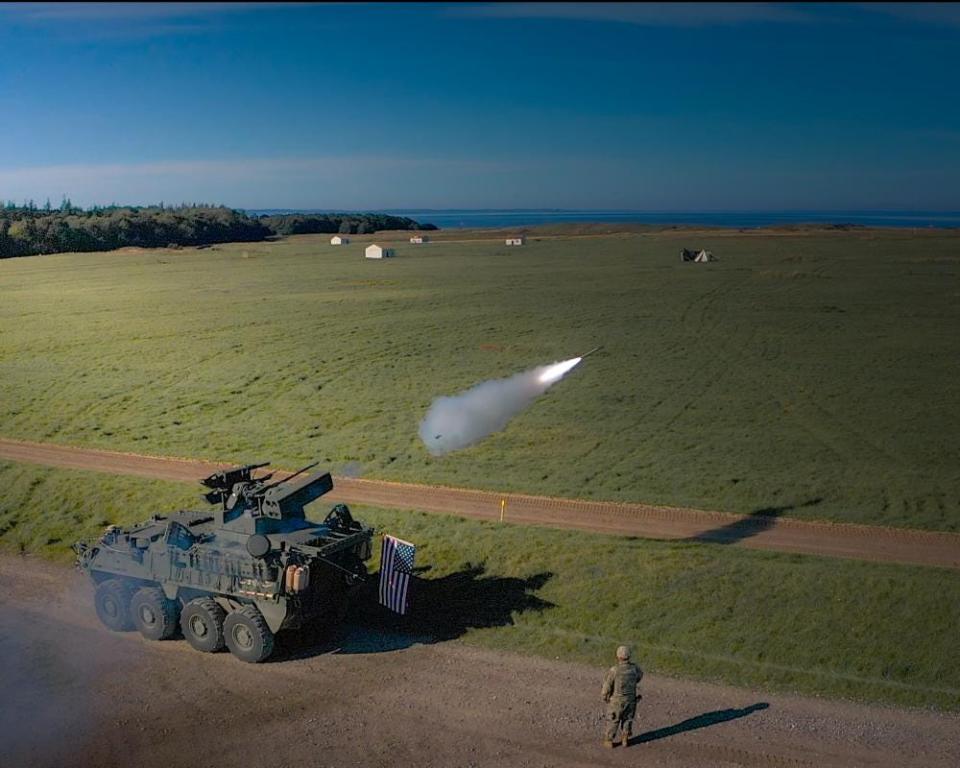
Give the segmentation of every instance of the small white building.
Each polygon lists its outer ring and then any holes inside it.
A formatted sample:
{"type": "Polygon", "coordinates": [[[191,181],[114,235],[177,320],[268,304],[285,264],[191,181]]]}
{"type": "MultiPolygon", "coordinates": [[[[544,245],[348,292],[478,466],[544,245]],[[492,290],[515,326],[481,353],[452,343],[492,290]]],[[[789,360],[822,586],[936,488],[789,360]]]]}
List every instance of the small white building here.
{"type": "Polygon", "coordinates": [[[415,235],[410,238],[410,243],[415,244],[420,244],[424,243],[429,242],[429,237],[421,235],[415,235]]]}
{"type": "Polygon", "coordinates": [[[698,263],[702,263],[711,262],[716,260],[716,258],[711,251],[701,250],[693,260],[698,263]]]}
{"type": "Polygon", "coordinates": [[[370,244],[365,250],[365,256],[369,259],[379,259],[393,257],[395,254],[393,249],[385,248],[375,244],[370,244]]]}
{"type": "Polygon", "coordinates": [[[519,237],[507,238],[505,242],[506,246],[520,246],[525,244],[525,237],[521,236],[519,237]]]}
{"type": "Polygon", "coordinates": [[[335,235],[337,236],[332,237],[330,241],[331,245],[342,245],[349,244],[350,241],[349,238],[343,237],[339,235],[335,235]]]}

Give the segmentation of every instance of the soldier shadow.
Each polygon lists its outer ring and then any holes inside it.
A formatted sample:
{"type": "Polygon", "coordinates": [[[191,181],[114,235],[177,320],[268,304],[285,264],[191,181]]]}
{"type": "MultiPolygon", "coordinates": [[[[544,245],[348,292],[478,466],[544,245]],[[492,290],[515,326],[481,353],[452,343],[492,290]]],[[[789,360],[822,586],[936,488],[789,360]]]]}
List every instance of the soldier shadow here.
{"type": "Polygon", "coordinates": [[[755,712],[768,709],[770,705],[765,702],[759,702],[744,708],[719,710],[702,714],[667,727],[646,732],[630,739],[629,744],[641,744],[708,727],[749,716],[755,712]]]}
{"type": "Polygon", "coordinates": [[[488,576],[484,565],[468,564],[463,570],[435,579],[421,578],[430,568],[417,568],[410,586],[410,606],[407,613],[401,616],[380,605],[378,599],[378,574],[372,575],[359,593],[343,625],[332,631],[320,630],[279,634],[277,661],[330,653],[347,654],[381,653],[457,639],[471,629],[513,625],[516,613],[541,612],[555,606],[535,595],[552,577],[553,573],[545,572],[525,578],[488,576]]]}
{"type": "Polygon", "coordinates": [[[818,505],[823,501],[823,497],[815,497],[803,503],[776,507],[766,507],[754,511],[745,517],[723,526],[702,532],[686,540],[700,542],[726,544],[733,544],[761,533],[774,527],[779,517],[785,513],[796,509],[810,507],[818,505]]]}

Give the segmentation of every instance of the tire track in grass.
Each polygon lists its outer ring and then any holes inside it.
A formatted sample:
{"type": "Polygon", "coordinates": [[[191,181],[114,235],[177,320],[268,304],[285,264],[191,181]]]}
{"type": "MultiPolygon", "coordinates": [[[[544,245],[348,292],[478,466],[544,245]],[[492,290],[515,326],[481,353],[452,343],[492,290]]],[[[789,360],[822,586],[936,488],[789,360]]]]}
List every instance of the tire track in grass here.
{"type": "MultiPolygon", "coordinates": [[[[660,423],[658,431],[662,432],[670,428],[686,414],[692,406],[719,383],[732,370],[725,350],[730,345],[722,343],[724,339],[737,337],[737,330],[722,337],[719,346],[714,338],[704,342],[703,330],[707,325],[710,313],[722,299],[730,294],[743,284],[744,280],[731,280],[712,287],[688,301],[680,313],[679,322],[686,325],[692,322],[690,318],[695,309],[699,309],[692,334],[702,351],[698,358],[702,361],[690,377],[689,381],[708,382],[693,396],[687,389],[683,404],[678,407],[674,398],[661,397],[635,421],[628,423],[613,435],[612,440],[626,433],[636,431],[638,423],[650,422],[652,417],[664,410],[673,413],[660,423]]],[[[607,466],[609,472],[636,470],[638,458],[645,460],[647,456],[643,446],[633,446],[629,454],[607,466]]],[[[748,345],[755,333],[751,329],[747,342],[737,345],[741,349],[748,345]]],[[[594,451],[595,447],[582,456],[581,460],[594,451]]],[[[723,279],[724,275],[718,275],[717,279],[723,279]]]]}

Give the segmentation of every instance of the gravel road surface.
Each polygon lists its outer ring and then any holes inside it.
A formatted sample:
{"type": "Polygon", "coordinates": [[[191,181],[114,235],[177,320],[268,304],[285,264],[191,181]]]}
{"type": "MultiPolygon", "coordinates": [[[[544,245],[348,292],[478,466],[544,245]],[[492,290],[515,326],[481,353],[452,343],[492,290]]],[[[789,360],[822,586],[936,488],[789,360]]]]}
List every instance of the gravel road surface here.
{"type": "Polygon", "coordinates": [[[5,768],[71,766],[167,768],[217,766],[437,766],[575,767],[598,766],[895,766],[899,768],[935,768],[960,765],[960,716],[786,696],[647,675],[632,746],[602,749],[599,692],[604,669],[479,650],[458,641],[435,643],[353,623],[331,638],[282,642],[277,658],[263,665],[245,665],[226,653],[210,655],[193,651],[184,641],[148,642],[135,633],[113,634],[100,626],[92,609],[92,588],[76,570],[29,557],[0,556],[0,764],[5,768]]]}

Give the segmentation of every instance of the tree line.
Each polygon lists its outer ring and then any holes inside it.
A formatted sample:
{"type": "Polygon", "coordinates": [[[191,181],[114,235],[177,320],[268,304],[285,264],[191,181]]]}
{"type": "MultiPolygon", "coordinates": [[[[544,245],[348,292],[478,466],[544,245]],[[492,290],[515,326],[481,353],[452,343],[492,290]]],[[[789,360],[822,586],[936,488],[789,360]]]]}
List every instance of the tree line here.
{"type": "Polygon", "coordinates": [[[82,209],[74,206],[66,197],[56,209],[48,201],[40,208],[32,200],[19,206],[9,202],[0,206],[0,258],[62,252],[83,252],[109,250],[131,246],[150,248],[207,245],[216,243],[261,241],[277,235],[320,233],[364,234],[389,229],[437,229],[432,225],[421,225],[411,219],[380,214],[298,214],[253,216],[222,206],[198,203],[173,206],[111,206],[82,209]]]}
{"type": "Polygon", "coordinates": [[[421,224],[409,218],[373,213],[334,213],[330,214],[282,214],[261,216],[259,220],[280,235],[327,233],[352,234],[365,234],[388,230],[436,230],[437,226],[430,224],[421,224]]]}

